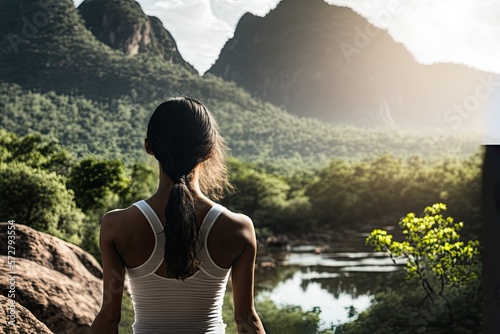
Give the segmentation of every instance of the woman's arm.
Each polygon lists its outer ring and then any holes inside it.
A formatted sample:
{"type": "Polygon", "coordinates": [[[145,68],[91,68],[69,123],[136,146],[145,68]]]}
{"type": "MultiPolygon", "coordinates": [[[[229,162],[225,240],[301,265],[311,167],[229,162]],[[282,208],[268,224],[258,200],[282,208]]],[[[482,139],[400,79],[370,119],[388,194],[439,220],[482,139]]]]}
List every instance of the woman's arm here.
{"type": "Polygon", "coordinates": [[[102,219],[100,233],[100,246],[103,270],[103,299],[101,309],[97,315],[91,327],[91,333],[96,334],[109,334],[118,333],[118,327],[121,315],[121,307],[124,281],[125,267],[122,260],[115,247],[113,239],[116,234],[117,228],[113,212],[105,214],[102,219]]]}
{"type": "Polygon", "coordinates": [[[238,334],[242,333],[249,334],[266,334],[260,319],[254,308],[254,274],[257,245],[253,224],[249,217],[242,216],[240,233],[239,237],[243,240],[244,248],[242,252],[234,262],[232,266],[232,280],[234,311],[234,318],[237,326],[238,334]]]}

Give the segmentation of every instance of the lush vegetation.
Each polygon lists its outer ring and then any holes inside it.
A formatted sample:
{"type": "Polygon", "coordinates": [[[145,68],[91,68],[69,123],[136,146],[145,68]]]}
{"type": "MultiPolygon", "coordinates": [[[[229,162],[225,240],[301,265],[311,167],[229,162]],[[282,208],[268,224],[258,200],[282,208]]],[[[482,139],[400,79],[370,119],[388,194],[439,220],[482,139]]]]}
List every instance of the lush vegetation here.
{"type": "MultiPolygon", "coordinates": [[[[359,159],[390,152],[400,157],[408,157],[410,152],[415,155],[437,157],[453,153],[460,156],[473,151],[474,146],[469,138],[443,138],[436,143],[442,146],[440,150],[435,150],[433,141],[421,135],[397,133],[389,133],[373,130],[365,130],[348,127],[335,127],[312,120],[302,119],[292,116],[273,106],[261,103],[250,103],[243,107],[234,101],[212,100],[207,103],[215,115],[233,156],[283,175],[315,169],[326,165],[331,157],[359,159]]],[[[53,136],[79,157],[85,156],[90,154],[111,159],[118,159],[127,163],[146,162],[146,156],[143,151],[143,143],[148,119],[155,107],[155,103],[139,104],[128,98],[121,98],[103,102],[99,102],[80,96],[58,94],[54,92],[42,93],[23,89],[18,85],[5,83],[0,85],[0,126],[19,135],[24,135],[33,131],[53,136]]]]}
{"type": "MultiPolygon", "coordinates": [[[[86,26],[82,18],[85,14],[86,6],[81,7],[82,13],[75,9],[71,0],[41,2],[6,0],[0,4],[0,81],[0,126],[19,135],[34,131],[54,136],[79,157],[90,154],[132,163],[146,160],[141,150],[147,119],[159,101],[170,95],[187,94],[203,100],[214,113],[235,157],[283,174],[322,167],[333,157],[362,158],[389,152],[401,157],[411,154],[426,156],[442,156],[444,151],[459,155],[470,154],[474,149],[478,139],[464,138],[461,133],[451,137],[399,132],[387,132],[326,124],[314,120],[292,116],[276,106],[252,98],[247,92],[233,84],[211,75],[201,77],[180,63],[165,60],[165,51],[140,54],[134,57],[128,57],[98,40],[86,26]]],[[[121,22],[143,22],[147,19],[133,1],[106,2],[107,6],[120,6],[114,15],[121,15],[121,22]]]]}
{"type": "MultiPolygon", "coordinates": [[[[479,174],[481,158],[479,153],[467,158],[449,158],[428,162],[420,158],[401,159],[386,155],[359,161],[335,160],[323,170],[285,176],[274,174],[259,167],[233,158],[229,160],[230,178],[238,191],[227,196],[223,203],[232,210],[245,212],[252,216],[259,233],[305,233],[312,229],[333,230],[357,221],[364,227],[391,224],[386,220],[396,216],[401,217],[404,209],[434,197],[447,200],[461,207],[449,210],[462,220],[470,222],[469,235],[477,234],[479,218],[479,174]]],[[[23,137],[1,130],[0,135],[0,180],[3,189],[13,189],[0,198],[0,212],[36,228],[80,245],[99,259],[98,243],[99,219],[109,208],[122,207],[151,194],[156,185],[156,166],[140,163],[123,165],[120,161],[91,157],[77,158],[52,138],[38,134],[30,134],[23,137]]],[[[356,326],[371,328],[372,317],[391,314],[387,309],[396,308],[403,313],[395,318],[385,316],[392,326],[400,326],[421,308],[421,302],[429,291],[444,295],[439,279],[454,284],[466,271],[445,255],[469,259],[477,253],[476,243],[465,247],[458,239],[458,231],[464,226],[440,215],[443,205],[426,209],[427,216],[420,218],[411,213],[401,220],[410,244],[396,242],[379,230],[375,231],[370,240],[398,255],[406,255],[413,273],[434,272],[439,280],[426,279],[431,289],[420,291],[403,287],[376,296],[374,305],[355,321],[337,328],[346,332],[361,333],[356,326]],[[425,250],[418,250],[420,256],[426,256],[428,260],[416,263],[410,243],[418,243],[425,250]],[[446,242],[433,244],[434,238],[446,242]]],[[[267,300],[258,304],[259,313],[265,314],[266,327],[278,330],[296,322],[291,328],[317,333],[320,309],[304,310],[293,306],[279,307],[267,300]],[[305,328],[300,327],[299,321],[308,320],[305,328]]],[[[441,315],[448,315],[451,309],[456,318],[471,322],[470,326],[460,322],[458,327],[476,326],[480,318],[478,314],[464,314],[454,306],[466,298],[476,302],[479,285],[468,284],[457,293],[446,295],[444,299],[436,298],[430,308],[440,307],[435,311],[419,315],[426,319],[428,328],[438,328],[444,324],[441,315]]],[[[226,323],[231,324],[229,301],[225,307],[226,323]]],[[[130,312],[130,305],[124,304],[124,312],[130,312]]]]}
{"type": "Polygon", "coordinates": [[[361,160],[333,159],[329,165],[318,171],[308,171],[287,176],[275,174],[253,165],[236,160],[230,160],[231,182],[236,186],[237,192],[226,197],[222,202],[227,206],[237,211],[247,212],[253,219],[257,227],[270,229],[276,233],[282,233],[320,231],[340,231],[346,228],[361,230],[366,230],[395,224],[407,212],[416,212],[430,202],[447,201],[451,214],[460,220],[469,222],[463,232],[467,235],[478,236],[482,217],[480,184],[482,157],[479,149],[476,154],[466,157],[446,157],[439,159],[426,159],[416,156],[405,159],[386,154],[361,160]]]}
{"type": "Polygon", "coordinates": [[[455,222],[452,217],[443,217],[442,211],[446,211],[446,204],[438,203],[424,209],[425,217],[418,217],[413,213],[409,213],[399,223],[405,238],[403,242],[394,241],[392,236],[384,230],[377,229],[372,232],[365,242],[369,245],[375,247],[375,251],[387,251],[394,262],[396,257],[403,257],[406,261],[406,270],[408,274],[408,279],[415,279],[419,280],[429,299],[433,299],[437,295],[446,300],[444,293],[444,288],[453,285],[460,286],[465,285],[479,276],[475,269],[478,264],[479,247],[479,241],[469,240],[466,244],[461,240],[459,232],[464,226],[464,222],[455,222]]]}
{"type": "Polygon", "coordinates": [[[44,140],[38,135],[28,135],[21,138],[0,129],[0,189],[0,210],[3,220],[14,218],[19,222],[77,244],[82,242],[82,224],[84,215],[76,206],[73,192],[65,187],[65,181],[71,159],[71,155],[66,150],[59,147],[55,141],[44,140]]]}
{"type": "Polygon", "coordinates": [[[469,222],[465,232],[478,234],[481,220],[481,193],[480,189],[482,154],[479,149],[477,153],[466,158],[448,157],[436,160],[431,160],[416,156],[405,159],[384,155],[359,161],[347,161],[340,159],[335,159],[317,174],[317,180],[306,189],[306,194],[310,200],[313,213],[319,225],[334,228],[348,225],[367,230],[376,226],[393,225],[407,212],[417,212],[429,203],[446,202],[450,209],[450,213],[459,220],[469,222]]]}
{"type": "MultiPolygon", "coordinates": [[[[393,224],[407,212],[415,212],[429,202],[447,201],[451,212],[458,220],[470,222],[464,231],[467,234],[478,235],[481,220],[480,201],[480,178],[481,156],[479,151],[474,155],[464,158],[450,157],[432,161],[416,157],[405,159],[386,155],[355,161],[335,159],[326,167],[318,171],[301,172],[286,176],[273,173],[255,165],[233,158],[229,160],[230,180],[236,187],[236,192],[227,195],[222,203],[232,210],[244,212],[251,216],[257,228],[270,230],[275,233],[305,232],[317,229],[334,231],[346,227],[364,229],[393,224]]],[[[156,185],[156,166],[149,163],[125,163],[93,156],[77,158],[55,140],[35,133],[20,137],[3,130],[0,134],[1,151],[0,161],[9,164],[18,163],[51,175],[51,182],[58,182],[66,187],[72,202],[91,219],[86,225],[91,230],[97,230],[100,215],[111,208],[130,205],[133,201],[148,196],[156,185]]],[[[27,168],[16,167],[11,169],[17,173],[27,168]]]]}
{"type": "Polygon", "coordinates": [[[0,197],[0,206],[3,220],[14,217],[19,222],[77,244],[81,244],[81,234],[83,214],[76,208],[73,193],[65,188],[62,178],[54,174],[29,167],[21,163],[14,163],[8,164],[0,163],[0,186],[2,190],[0,197]]]}
{"type": "Polygon", "coordinates": [[[477,241],[471,240],[466,243],[462,241],[459,232],[464,226],[464,222],[457,222],[451,217],[444,217],[442,212],[446,210],[446,205],[438,203],[424,209],[423,218],[411,213],[407,214],[399,223],[404,236],[404,242],[394,241],[392,235],[383,230],[375,229],[366,240],[367,244],[374,247],[375,251],[386,251],[394,262],[400,260],[405,261],[406,276],[407,282],[401,284],[394,289],[377,294],[373,305],[354,321],[337,327],[335,333],[354,333],[358,334],[373,333],[477,333],[481,331],[481,311],[482,307],[481,288],[481,263],[477,241]]]}
{"type": "Polygon", "coordinates": [[[393,287],[386,292],[376,294],[371,306],[365,311],[359,314],[355,320],[335,328],[335,334],[376,334],[397,333],[416,334],[420,333],[433,334],[446,334],[450,333],[465,334],[476,334],[481,332],[481,316],[482,294],[480,281],[477,280],[463,288],[459,293],[450,294],[449,302],[452,307],[452,311],[456,320],[451,324],[449,320],[449,311],[442,299],[431,302],[423,301],[426,295],[417,282],[405,282],[393,287]]]}
{"type": "MultiPolygon", "coordinates": [[[[168,60],[168,50],[163,49],[129,58],[99,41],[86,26],[71,0],[5,0],[0,3],[0,154],[0,210],[2,220],[11,218],[79,245],[99,259],[98,238],[100,217],[109,209],[126,206],[151,194],[157,183],[157,166],[148,161],[143,151],[143,142],[148,118],[159,101],[170,95],[187,94],[203,100],[215,115],[233,156],[229,161],[230,177],[237,190],[222,201],[231,210],[244,212],[252,217],[259,235],[334,231],[346,228],[366,229],[381,228],[397,221],[407,212],[415,212],[429,203],[447,202],[450,213],[460,221],[468,222],[461,234],[477,236],[481,220],[480,179],[481,152],[477,152],[478,141],[458,134],[446,137],[424,134],[380,131],[327,124],[290,115],[274,105],[254,99],[241,88],[210,75],[200,77],[184,64],[168,60]]],[[[356,320],[336,329],[348,333],[390,333],[393,328],[414,332],[439,333],[440,326],[448,325],[449,310],[442,298],[421,307],[427,292],[405,285],[376,296],[374,305],[356,320]]],[[[319,309],[305,310],[292,306],[280,307],[267,300],[256,304],[269,332],[318,333],[319,309]]],[[[456,333],[465,333],[479,321],[477,312],[468,313],[460,306],[467,302],[479,310],[478,285],[471,281],[457,293],[446,297],[457,320],[456,333]]],[[[112,3],[119,6],[127,22],[146,22],[146,16],[137,17],[139,8],[129,0],[112,3]]],[[[234,331],[230,299],[227,295],[223,313],[229,332],[234,331]]],[[[123,326],[130,326],[133,318],[130,299],[125,296],[123,326]]],[[[157,20],[152,22],[157,39],[163,34],[157,20]]],[[[394,253],[404,244],[388,243],[394,253]]],[[[445,261],[439,255],[435,261],[445,261]]]]}

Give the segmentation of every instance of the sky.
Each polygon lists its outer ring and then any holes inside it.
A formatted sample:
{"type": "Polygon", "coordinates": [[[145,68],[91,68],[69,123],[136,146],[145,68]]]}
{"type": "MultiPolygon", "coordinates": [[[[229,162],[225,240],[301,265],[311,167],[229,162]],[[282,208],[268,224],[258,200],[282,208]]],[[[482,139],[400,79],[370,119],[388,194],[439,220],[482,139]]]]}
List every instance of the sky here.
{"type": "MultiPolygon", "coordinates": [[[[443,62],[462,64],[484,71],[500,74],[500,29],[500,1],[496,0],[324,0],[330,4],[349,7],[364,17],[372,24],[387,31],[394,40],[403,44],[419,63],[428,64],[443,62]]],[[[138,0],[146,14],[159,17],[167,30],[171,33],[183,58],[190,63],[202,74],[209,69],[216,60],[226,41],[233,36],[238,20],[247,12],[263,17],[282,0],[138,0]]],[[[488,122],[490,129],[492,120],[498,127],[496,132],[500,134],[500,83],[495,86],[490,105],[497,113],[489,115],[488,122]]],[[[74,0],[77,7],[83,0],[74,0]]]]}

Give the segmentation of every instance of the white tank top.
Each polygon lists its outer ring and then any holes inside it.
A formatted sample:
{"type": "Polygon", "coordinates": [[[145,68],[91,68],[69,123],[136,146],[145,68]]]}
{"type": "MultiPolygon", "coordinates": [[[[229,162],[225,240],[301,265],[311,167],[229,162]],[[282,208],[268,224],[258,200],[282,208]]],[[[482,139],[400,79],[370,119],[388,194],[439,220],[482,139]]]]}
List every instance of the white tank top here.
{"type": "Polygon", "coordinates": [[[225,209],[219,205],[212,207],[205,217],[201,225],[200,238],[201,248],[197,255],[198,259],[202,262],[201,267],[197,272],[184,281],[171,278],[164,278],[155,273],[164,260],[165,231],[159,218],[150,206],[144,200],[133,204],[145,215],[155,235],[155,244],[152,253],[146,262],[135,268],[126,268],[131,288],[135,317],[135,321],[132,327],[134,334],[177,333],[216,334],[225,333],[225,325],[222,319],[222,305],[230,269],[222,268],[214,263],[206,247],[208,234],[214,222],[225,209]]]}

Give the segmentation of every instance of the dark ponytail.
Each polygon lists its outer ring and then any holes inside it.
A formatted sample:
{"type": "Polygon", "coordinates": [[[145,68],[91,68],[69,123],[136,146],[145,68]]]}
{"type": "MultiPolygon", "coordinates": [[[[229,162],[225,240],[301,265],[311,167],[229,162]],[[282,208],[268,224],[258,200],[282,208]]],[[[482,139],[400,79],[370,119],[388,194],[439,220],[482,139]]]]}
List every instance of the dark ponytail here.
{"type": "Polygon", "coordinates": [[[166,241],[165,248],[165,258],[168,278],[184,279],[193,274],[199,267],[200,263],[196,256],[199,241],[200,227],[196,219],[196,205],[191,186],[194,170],[197,166],[213,156],[220,155],[222,141],[218,134],[216,125],[212,117],[204,105],[192,98],[175,98],[168,100],[157,107],[149,122],[147,137],[149,145],[164,172],[168,175],[173,182],[165,212],[166,221],[165,226],[166,241]]]}
{"type": "Polygon", "coordinates": [[[165,260],[167,264],[167,276],[183,279],[196,271],[200,263],[195,255],[197,251],[196,246],[199,241],[199,227],[196,219],[195,202],[185,177],[183,177],[175,183],[171,191],[165,211],[166,221],[165,231],[166,237],[165,260]]]}

